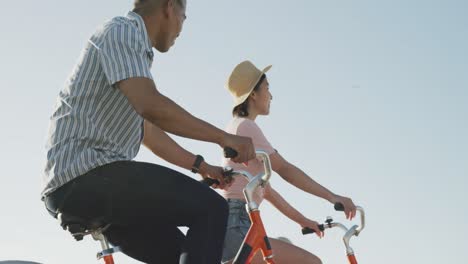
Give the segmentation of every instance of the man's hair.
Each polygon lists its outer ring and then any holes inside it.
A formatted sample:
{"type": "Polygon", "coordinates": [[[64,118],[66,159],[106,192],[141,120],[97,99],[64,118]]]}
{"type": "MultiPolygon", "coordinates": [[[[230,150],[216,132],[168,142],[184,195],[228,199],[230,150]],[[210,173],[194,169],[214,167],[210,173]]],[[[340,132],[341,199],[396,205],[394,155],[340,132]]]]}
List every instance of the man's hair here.
{"type": "MultiPolygon", "coordinates": [[[[232,112],[233,116],[243,117],[247,117],[249,115],[248,110],[248,97],[244,102],[240,104],[235,107],[234,108],[232,112]]],[[[263,80],[265,80],[266,76],[267,75],[263,74],[257,83],[252,91],[258,91],[263,80]]]]}
{"type": "MultiPolygon", "coordinates": [[[[170,0],[135,0],[134,3],[134,7],[133,12],[135,12],[142,16],[147,15],[153,12],[155,9],[168,2],[170,0]]],[[[175,0],[175,1],[180,7],[184,7],[185,1],[183,0],[175,0]]]]}

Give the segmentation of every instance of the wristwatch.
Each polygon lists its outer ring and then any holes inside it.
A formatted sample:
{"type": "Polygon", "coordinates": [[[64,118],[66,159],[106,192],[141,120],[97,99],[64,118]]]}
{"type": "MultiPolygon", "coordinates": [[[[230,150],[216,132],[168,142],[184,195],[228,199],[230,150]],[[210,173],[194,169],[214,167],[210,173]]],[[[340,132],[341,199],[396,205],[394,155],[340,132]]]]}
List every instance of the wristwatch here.
{"type": "Polygon", "coordinates": [[[191,168],[191,172],[196,173],[198,173],[200,168],[201,163],[205,160],[204,159],[201,155],[196,155],[196,158],[191,168]]]}

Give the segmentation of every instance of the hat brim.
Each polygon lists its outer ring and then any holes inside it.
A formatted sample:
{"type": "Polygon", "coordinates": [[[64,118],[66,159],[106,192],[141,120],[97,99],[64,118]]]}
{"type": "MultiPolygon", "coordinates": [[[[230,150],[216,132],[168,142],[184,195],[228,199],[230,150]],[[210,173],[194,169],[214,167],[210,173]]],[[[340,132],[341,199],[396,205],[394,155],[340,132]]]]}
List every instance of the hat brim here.
{"type": "Polygon", "coordinates": [[[271,69],[272,65],[270,65],[266,67],[260,72],[263,74],[259,75],[259,76],[255,82],[255,84],[249,91],[249,92],[239,97],[235,98],[235,103],[234,101],[233,109],[239,105],[245,102],[250,95],[257,84],[262,76],[264,74],[271,69]]]}

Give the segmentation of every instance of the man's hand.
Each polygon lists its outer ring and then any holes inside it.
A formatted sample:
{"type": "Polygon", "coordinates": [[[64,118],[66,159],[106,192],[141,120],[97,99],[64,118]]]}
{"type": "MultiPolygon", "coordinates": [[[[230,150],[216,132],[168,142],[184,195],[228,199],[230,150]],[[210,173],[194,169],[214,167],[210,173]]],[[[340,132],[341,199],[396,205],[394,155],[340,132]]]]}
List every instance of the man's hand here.
{"type": "Polygon", "coordinates": [[[340,203],[344,206],[344,211],[347,219],[351,220],[355,217],[356,213],[356,207],[351,199],[349,198],[337,195],[335,195],[331,201],[333,204],[340,203]]]}
{"type": "Polygon", "coordinates": [[[235,158],[231,158],[234,162],[239,163],[246,162],[255,158],[256,156],[254,146],[252,142],[252,139],[248,137],[239,136],[226,133],[226,134],[223,141],[222,147],[229,147],[235,150],[238,154],[235,158]]]}
{"type": "Polygon", "coordinates": [[[203,162],[200,166],[199,174],[201,175],[203,179],[208,178],[210,178],[218,181],[220,183],[218,184],[214,184],[210,187],[216,188],[218,188],[222,189],[227,188],[231,186],[231,181],[225,178],[224,173],[223,167],[213,166],[205,162],[203,162]]]}

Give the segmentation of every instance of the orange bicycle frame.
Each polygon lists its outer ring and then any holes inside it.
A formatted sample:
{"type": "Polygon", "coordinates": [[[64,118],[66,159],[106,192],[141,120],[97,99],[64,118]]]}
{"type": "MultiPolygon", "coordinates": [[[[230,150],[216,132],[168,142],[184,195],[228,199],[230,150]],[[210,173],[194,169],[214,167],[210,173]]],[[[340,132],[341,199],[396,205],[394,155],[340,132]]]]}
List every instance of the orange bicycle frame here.
{"type": "Polygon", "coordinates": [[[247,208],[249,213],[249,217],[251,221],[251,225],[247,234],[233,262],[235,264],[250,264],[257,251],[261,250],[266,263],[274,264],[272,248],[260,216],[259,205],[254,201],[253,196],[255,189],[258,187],[264,188],[268,182],[272,172],[269,156],[266,152],[256,150],[257,157],[263,158],[264,174],[260,174],[254,177],[248,177],[249,173],[247,172],[239,172],[251,180],[249,182],[246,186],[243,191],[247,204],[247,208]]]}
{"type": "Polygon", "coordinates": [[[105,264],[114,264],[114,261],[112,255],[107,255],[109,256],[105,256],[103,257],[105,264]]]}
{"type": "Polygon", "coordinates": [[[233,264],[249,264],[258,250],[262,252],[265,262],[270,264],[274,264],[273,253],[271,246],[262,221],[260,216],[260,212],[258,209],[249,212],[249,216],[252,224],[240,248],[240,250],[234,259],[233,264]]]}
{"type": "Polygon", "coordinates": [[[350,264],[358,264],[354,254],[350,255],[348,255],[348,259],[350,264]]]}

